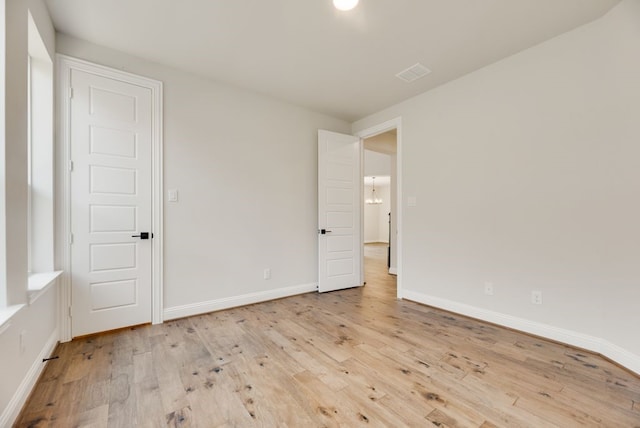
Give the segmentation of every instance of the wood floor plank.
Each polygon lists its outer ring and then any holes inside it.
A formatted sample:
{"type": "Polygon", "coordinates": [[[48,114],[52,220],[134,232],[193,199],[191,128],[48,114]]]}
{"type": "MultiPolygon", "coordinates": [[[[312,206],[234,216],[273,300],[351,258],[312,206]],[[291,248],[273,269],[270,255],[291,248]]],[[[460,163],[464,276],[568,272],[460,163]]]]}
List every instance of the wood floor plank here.
{"type": "MultiPolygon", "coordinates": [[[[137,399],[135,385],[133,381],[134,377],[134,369],[133,364],[129,364],[118,367],[117,373],[113,373],[109,387],[109,392],[108,425],[111,427],[123,427],[134,426],[138,423],[137,406],[137,399]]],[[[140,415],[140,420],[144,419],[143,415],[140,415]]]]}
{"type": "Polygon", "coordinates": [[[15,427],[306,427],[399,426],[480,427],[640,427],[640,378],[595,354],[408,301],[396,301],[395,277],[386,273],[386,245],[366,245],[365,260],[367,286],[324,294],[314,293],[172,321],[159,325],[145,325],[76,340],[58,346],[54,352],[60,359],[49,361],[16,423],[15,427]]]}
{"type": "Polygon", "coordinates": [[[108,421],[109,405],[105,404],[86,411],[78,415],[78,419],[77,426],[85,428],[108,428],[108,421]]]}

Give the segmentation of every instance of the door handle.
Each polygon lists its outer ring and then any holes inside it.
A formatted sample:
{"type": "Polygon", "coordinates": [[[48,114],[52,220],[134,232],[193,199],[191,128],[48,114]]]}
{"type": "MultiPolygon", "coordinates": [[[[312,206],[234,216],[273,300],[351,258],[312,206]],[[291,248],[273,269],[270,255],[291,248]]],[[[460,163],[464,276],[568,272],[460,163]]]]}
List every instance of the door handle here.
{"type": "MultiPolygon", "coordinates": [[[[131,235],[131,237],[137,237],[144,240],[149,239],[150,232],[142,232],[138,235],[131,235]]],[[[153,234],[151,234],[151,237],[153,237],[153,234]]]]}
{"type": "Polygon", "coordinates": [[[325,234],[333,232],[331,230],[321,229],[319,231],[319,235],[320,234],[324,235],[325,234]]]}

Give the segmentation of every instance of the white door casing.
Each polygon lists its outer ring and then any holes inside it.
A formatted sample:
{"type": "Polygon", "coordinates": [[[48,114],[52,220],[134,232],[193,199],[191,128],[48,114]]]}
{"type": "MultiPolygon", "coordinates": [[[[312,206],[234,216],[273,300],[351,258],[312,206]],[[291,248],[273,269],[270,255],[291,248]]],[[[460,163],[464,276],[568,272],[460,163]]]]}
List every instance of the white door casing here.
{"type": "Polygon", "coordinates": [[[324,292],[359,286],[362,286],[361,269],[361,211],[362,191],[360,138],[319,129],[318,134],[318,210],[319,270],[318,291],[324,292]]]}
{"type": "Polygon", "coordinates": [[[62,282],[61,302],[63,306],[61,340],[69,340],[73,337],[147,322],[162,323],[161,268],[162,255],[161,216],[162,196],[161,181],[161,108],[162,86],[159,82],[60,55],[58,55],[61,93],[70,94],[61,101],[61,161],[69,160],[69,168],[61,174],[65,185],[63,190],[66,208],[63,213],[64,221],[59,230],[70,235],[67,250],[59,262],[67,272],[62,282]],[[154,239],[144,240],[133,236],[147,231],[154,239]],[[65,319],[64,313],[70,313],[73,317],[65,319]],[[72,310],[66,311],[65,305],[69,305],[72,310]]]}

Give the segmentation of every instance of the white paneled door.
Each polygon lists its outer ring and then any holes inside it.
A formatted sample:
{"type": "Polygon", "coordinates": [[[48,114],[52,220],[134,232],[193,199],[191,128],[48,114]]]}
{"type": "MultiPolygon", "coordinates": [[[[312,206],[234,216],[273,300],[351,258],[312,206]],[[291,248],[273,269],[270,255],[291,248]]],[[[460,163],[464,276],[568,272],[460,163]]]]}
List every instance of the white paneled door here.
{"type": "Polygon", "coordinates": [[[151,89],[78,70],[71,70],[70,130],[71,186],[71,227],[72,235],[71,258],[72,335],[77,336],[150,322],[152,314],[152,109],[151,89]]]}
{"type": "Polygon", "coordinates": [[[361,199],[361,159],[360,142],[358,137],[321,130],[318,130],[318,212],[319,226],[318,230],[319,244],[319,279],[318,288],[320,292],[324,292],[353,287],[362,285],[361,274],[361,199]]]}

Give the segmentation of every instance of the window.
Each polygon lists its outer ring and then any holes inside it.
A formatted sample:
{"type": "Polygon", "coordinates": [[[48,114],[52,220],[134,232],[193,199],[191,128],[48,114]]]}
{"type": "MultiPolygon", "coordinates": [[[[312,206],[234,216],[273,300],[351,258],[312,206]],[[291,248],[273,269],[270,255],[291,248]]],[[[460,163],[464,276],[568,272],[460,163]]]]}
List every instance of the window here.
{"type": "MultiPolygon", "coordinates": [[[[29,12],[28,29],[28,126],[27,159],[28,208],[27,212],[28,266],[30,277],[34,274],[52,272],[54,268],[54,183],[53,104],[53,62],[47,50],[30,13],[29,12]]],[[[29,289],[39,286],[30,282],[29,289]]]]}

